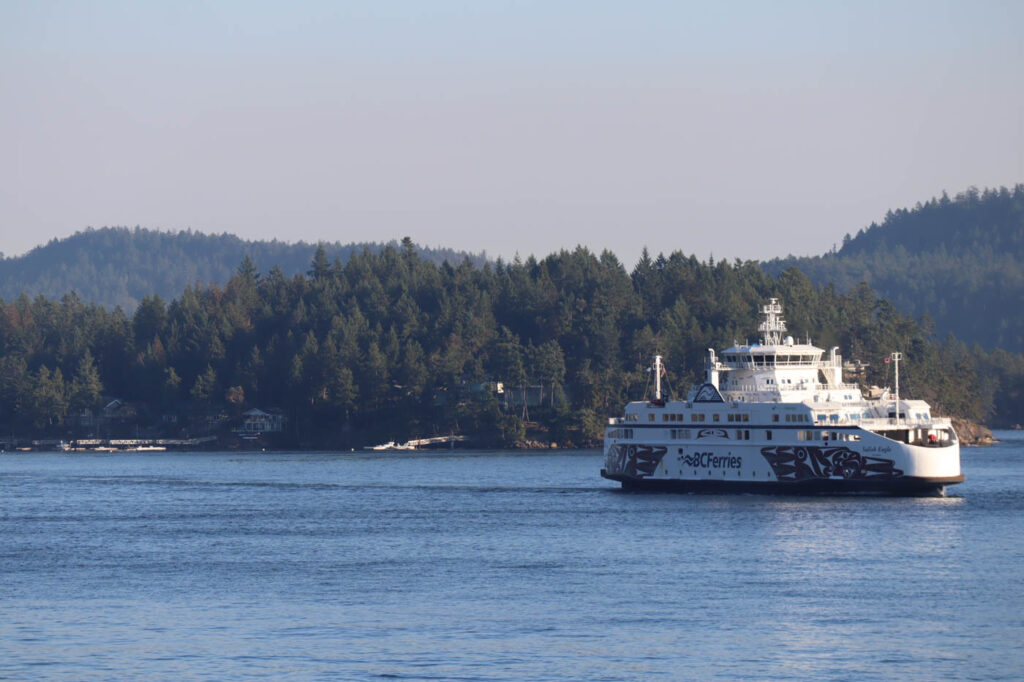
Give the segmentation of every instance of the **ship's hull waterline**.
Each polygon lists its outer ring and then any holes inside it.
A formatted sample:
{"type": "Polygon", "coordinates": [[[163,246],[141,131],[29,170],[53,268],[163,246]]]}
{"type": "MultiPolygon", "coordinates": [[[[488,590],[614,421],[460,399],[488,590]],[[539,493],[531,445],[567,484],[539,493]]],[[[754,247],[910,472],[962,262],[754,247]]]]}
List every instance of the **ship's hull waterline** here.
{"type": "Polygon", "coordinates": [[[746,481],[707,479],[699,480],[638,478],[622,474],[612,474],[603,469],[600,474],[606,479],[621,482],[623,491],[720,494],[820,495],[858,495],[929,496],[943,495],[947,486],[963,482],[963,475],[939,478],[915,477],[911,476],[881,481],[868,480],[814,479],[799,481],[746,481]]]}

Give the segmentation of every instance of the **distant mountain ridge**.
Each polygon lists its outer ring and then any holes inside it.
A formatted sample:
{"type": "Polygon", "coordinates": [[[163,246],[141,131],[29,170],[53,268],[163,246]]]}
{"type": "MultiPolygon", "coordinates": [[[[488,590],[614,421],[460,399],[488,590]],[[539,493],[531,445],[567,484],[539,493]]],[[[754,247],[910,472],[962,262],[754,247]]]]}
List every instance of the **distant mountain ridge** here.
{"type": "MultiPolygon", "coordinates": [[[[352,254],[368,250],[375,253],[383,249],[387,243],[287,243],[279,241],[247,241],[231,234],[212,235],[190,231],[170,232],[143,228],[105,227],[97,229],[90,228],[63,239],[55,239],[20,256],[0,260],[0,298],[10,301],[23,294],[57,299],[74,290],[82,300],[110,307],[120,306],[130,314],[144,297],[157,294],[167,300],[177,298],[190,284],[226,284],[247,254],[260,272],[266,273],[277,266],[289,277],[308,271],[317,248],[322,245],[328,260],[346,262],[352,254]]],[[[418,253],[427,261],[460,263],[466,258],[479,267],[487,256],[442,248],[416,247],[418,253]]]]}
{"type": "Polygon", "coordinates": [[[1020,353],[1024,351],[1024,184],[979,191],[974,186],[950,199],[946,194],[910,209],[890,210],[881,224],[873,223],[855,236],[847,236],[840,250],[817,257],[775,259],[761,264],[773,276],[795,265],[817,284],[831,283],[841,292],[849,292],[861,281],[867,282],[879,295],[892,301],[896,309],[918,318],[931,317],[938,335],[953,334],[963,342],[1020,353]]]}

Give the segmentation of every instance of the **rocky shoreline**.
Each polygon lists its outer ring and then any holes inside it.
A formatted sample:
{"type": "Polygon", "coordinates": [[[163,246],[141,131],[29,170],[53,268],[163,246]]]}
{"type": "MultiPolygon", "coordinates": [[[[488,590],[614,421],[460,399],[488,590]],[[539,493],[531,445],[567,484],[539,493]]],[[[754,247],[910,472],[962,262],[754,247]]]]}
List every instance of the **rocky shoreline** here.
{"type": "Polygon", "coordinates": [[[952,423],[958,437],[962,445],[969,446],[985,446],[990,445],[996,441],[991,430],[987,427],[967,420],[957,418],[953,418],[952,423]]]}

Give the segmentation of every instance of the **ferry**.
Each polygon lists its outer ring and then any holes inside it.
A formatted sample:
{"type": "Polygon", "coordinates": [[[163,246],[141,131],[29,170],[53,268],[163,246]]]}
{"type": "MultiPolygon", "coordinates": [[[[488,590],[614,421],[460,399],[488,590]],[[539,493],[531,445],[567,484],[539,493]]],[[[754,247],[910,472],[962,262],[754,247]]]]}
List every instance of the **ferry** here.
{"type": "Polygon", "coordinates": [[[782,305],[774,298],[761,308],[760,342],[733,346],[718,354],[708,349],[704,382],[693,387],[685,400],[663,399],[661,382],[664,371],[661,355],[653,359],[654,390],[652,399],[627,403],[623,417],[610,418],[604,437],[604,466],[600,475],[630,489],[693,492],[943,494],[945,487],[962,482],[959,441],[949,419],[936,417],[925,401],[900,399],[898,364],[903,355],[894,352],[885,362],[894,362],[895,389],[867,399],[856,384],[843,383],[842,360],[838,347],[826,350],[787,337],[782,305]]]}

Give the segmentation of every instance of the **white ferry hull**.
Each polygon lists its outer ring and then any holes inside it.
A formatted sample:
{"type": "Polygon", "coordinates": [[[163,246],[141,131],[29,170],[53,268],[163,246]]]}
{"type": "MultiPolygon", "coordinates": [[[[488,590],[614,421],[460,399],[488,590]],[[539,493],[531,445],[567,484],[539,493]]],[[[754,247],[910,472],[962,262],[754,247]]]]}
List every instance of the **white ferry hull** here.
{"type": "Polygon", "coordinates": [[[946,486],[965,480],[960,470],[958,443],[941,447],[921,447],[891,441],[875,434],[866,434],[862,441],[831,444],[731,443],[702,443],[681,445],[675,442],[630,443],[611,442],[606,445],[603,477],[620,482],[625,489],[689,492],[744,492],[778,494],[811,494],[872,493],[908,495],[941,494],[946,486]]]}

